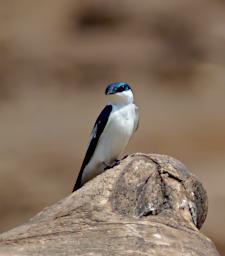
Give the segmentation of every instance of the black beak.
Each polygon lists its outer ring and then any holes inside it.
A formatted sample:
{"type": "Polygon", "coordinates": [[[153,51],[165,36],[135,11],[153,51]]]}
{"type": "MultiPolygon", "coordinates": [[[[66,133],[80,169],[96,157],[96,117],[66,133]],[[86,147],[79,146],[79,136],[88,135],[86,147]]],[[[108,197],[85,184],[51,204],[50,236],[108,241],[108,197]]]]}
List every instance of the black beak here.
{"type": "Polygon", "coordinates": [[[107,87],[105,91],[105,95],[114,94],[113,89],[112,87],[107,87]]]}

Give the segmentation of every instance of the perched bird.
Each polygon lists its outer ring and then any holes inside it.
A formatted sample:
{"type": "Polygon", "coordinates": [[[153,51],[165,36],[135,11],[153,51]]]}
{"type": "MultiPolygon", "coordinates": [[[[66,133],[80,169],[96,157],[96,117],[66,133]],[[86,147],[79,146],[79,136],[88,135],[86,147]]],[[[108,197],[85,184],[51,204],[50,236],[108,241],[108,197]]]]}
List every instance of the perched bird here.
{"type": "Polygon", "coordinates": [[[109,98],[109,102],[102,111],[98,117],[93,128],[88,148],[79,173],[77,180],[73,189],[73,192],[81,187],[85,183],[101,173],[106,169],[113,166],[118,162],[118,158],[126,147],[131,137],[136,130],[138,126],[139,119],[138,108],[133,102],[133,93],[131,88],[126,82],[116,82],[107,86],[105,93],[109,98]]]}

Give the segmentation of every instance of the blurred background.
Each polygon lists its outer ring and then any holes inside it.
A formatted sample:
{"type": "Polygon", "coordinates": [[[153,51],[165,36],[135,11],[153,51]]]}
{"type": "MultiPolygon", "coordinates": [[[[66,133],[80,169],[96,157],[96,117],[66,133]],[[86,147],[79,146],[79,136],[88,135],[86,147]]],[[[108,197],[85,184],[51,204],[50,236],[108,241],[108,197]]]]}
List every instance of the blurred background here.
{"type": "Polygon", "coordinates": [[[125,153],[140,152],[167,154],[179,159],[202,181],[208,193],[209,201],[209,213],[202,231],[214,241],[221,254],[225,255],[225,88],[225,1],[199,0],[140,1],[128,0],[119,1],[87,0],[48,0],[36,1],[32,0],[6,1],[0,0],[0,163],[0,231],[2,232],[22,223],[47,206],[68,195],[72,189],[83,158],[91,130],[97,116],[107,102],[103,92],[109,83],[122,80],[131,84],[141,116],[139,129],[125,153]]]}

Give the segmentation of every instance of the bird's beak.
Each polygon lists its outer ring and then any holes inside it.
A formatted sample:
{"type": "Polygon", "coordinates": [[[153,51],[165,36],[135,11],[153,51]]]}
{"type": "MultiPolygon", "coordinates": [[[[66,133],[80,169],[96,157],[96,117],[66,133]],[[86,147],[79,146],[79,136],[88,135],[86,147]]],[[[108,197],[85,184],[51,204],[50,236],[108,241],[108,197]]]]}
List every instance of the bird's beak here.
{"type": "Polygon", "coordinates": [[[113,89],[114,88],[107,88],[105,92],[105,96],[106,95],[114,94],[113,89]]]}

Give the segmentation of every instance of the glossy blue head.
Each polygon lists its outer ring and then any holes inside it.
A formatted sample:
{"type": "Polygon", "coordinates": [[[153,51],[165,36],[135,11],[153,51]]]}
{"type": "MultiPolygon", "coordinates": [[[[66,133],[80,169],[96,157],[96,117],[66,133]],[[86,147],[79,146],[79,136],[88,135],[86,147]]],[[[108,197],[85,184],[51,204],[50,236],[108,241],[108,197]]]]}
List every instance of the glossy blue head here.
{"type": "Polygon", "coordinates": [[[110,104],[117,104],[121,105],[128,104],[133,102],[133,93],[131,88],[127,83],[123,82],[116,82],[107,86],[105,93],[109,99],[110,104]]]}
{"type": "Polygon", "coordinates": [[[132,91],[131,87],[128,84],[124,82],[116,82],[114,83],[113,83],[107,86],[106,91],[105,89],[105,93],[106,95],[119,93],[128,91],[132,91]]]}

